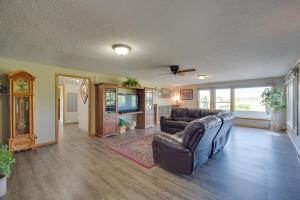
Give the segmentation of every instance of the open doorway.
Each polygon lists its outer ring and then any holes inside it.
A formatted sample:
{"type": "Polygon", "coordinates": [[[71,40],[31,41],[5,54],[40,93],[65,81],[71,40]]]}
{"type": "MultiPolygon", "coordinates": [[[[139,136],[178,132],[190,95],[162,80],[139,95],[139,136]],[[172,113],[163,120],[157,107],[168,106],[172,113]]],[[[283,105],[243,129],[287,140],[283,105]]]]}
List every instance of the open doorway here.
{"type": "Polygon", "coordinates": [[[61,74],[56,74],[55,84],[56,92],[55,98],[56,102],[56,133],[55,138],[57,143],[63,138],[66,131],[64,130],[70,130],[88,134],[88,136],[91,136],[91,79],[88,77],[77,76],[61,74]]]}

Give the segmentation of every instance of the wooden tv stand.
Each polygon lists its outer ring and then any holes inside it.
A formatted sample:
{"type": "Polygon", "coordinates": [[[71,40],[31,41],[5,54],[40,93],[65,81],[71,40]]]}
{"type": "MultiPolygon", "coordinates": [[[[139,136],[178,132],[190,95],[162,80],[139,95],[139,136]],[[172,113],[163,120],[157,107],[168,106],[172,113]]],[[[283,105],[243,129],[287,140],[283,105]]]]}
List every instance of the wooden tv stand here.
{"type": "Polygon", "coordinates": [[[115,84],[103,83],[96,83],[95,86],[95,114],[96,136],[106,137],[118,134],[118,120],[119,116],[130,115],[137,115],[137,128],[144,129],[148,127],[153,126],[154,122],[153,92],[153,88],[135,87],[126,87],[119,85],[115,84]],[[119,113],[118,108],[118,91],[122,89],[129,89],[137,94],[138,98],[138,105],[139,111],[123,113],[119,113]]]}

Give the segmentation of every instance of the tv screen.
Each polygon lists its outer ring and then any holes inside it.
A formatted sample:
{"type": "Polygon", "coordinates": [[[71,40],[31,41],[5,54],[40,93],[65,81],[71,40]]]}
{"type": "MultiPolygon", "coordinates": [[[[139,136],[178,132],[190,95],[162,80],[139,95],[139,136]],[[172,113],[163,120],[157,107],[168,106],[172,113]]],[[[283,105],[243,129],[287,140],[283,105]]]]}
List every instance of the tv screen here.
{"type": "Polygon", "coordinates": [[[118,109],[119,113],[132,112],[138,111],[138,96],[135,94],[118,94],[118,109]]]}

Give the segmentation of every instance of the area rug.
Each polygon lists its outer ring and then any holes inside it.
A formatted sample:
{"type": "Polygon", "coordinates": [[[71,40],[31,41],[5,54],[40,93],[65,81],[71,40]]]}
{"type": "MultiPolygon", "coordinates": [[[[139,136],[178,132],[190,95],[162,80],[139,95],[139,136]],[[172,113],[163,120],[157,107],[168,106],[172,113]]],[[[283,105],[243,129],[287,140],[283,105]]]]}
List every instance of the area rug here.
{"type": "Polygon", "coordinates": [[[130,139],[107,145],[105,146],[108,148],[117,153],[122,155],[135,162],[147,168],[151,168],[155,166],[156,165],[154,162],[152,150],[152,143],[153,135],[148,135],[146,136],[130,139]]]}

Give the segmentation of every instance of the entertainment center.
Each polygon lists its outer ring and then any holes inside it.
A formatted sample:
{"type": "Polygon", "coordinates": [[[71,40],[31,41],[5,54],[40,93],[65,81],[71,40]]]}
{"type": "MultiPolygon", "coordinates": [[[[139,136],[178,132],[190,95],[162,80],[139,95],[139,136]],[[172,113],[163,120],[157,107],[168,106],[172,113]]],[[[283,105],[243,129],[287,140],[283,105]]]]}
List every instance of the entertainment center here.
{"type": "Polygon", "coordinates": [[[136,120],[137,125],[136,128],[140,129],[144,129],[153,126],[154,120],[153,93],[153,88],[137,87],[125,87],[120,85],[107,83],[96,83],[95,86],[95,106],[96,132],[96,136],[105,137],[114,135],[118,134],[118,120],[120,116],[129,115],[137,115],[136,120]]]}

